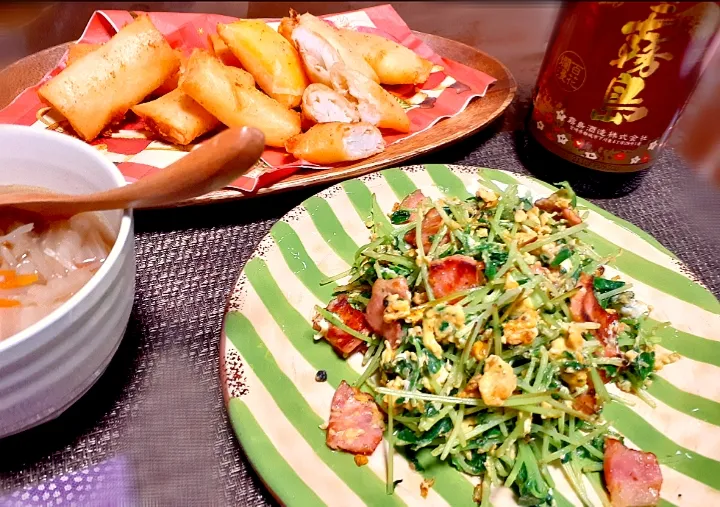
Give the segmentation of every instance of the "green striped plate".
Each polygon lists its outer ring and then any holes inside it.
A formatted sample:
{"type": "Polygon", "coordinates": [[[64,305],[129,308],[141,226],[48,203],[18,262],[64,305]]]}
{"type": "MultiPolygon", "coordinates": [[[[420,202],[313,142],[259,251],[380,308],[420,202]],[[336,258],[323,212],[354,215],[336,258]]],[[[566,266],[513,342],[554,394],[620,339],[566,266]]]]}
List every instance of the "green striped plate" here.
{"type": "MultiPolygon", "coordinates": [[[[343,379],[354,380],[361,370],[358,356],[343,362],[325,342],[314,343],[310,320],[316,303],[324,306],[331,297],[333,285],[319,286],[320,279],[347,270],[358,245],[367,243],[369,236],[364,224],[370,213],[373,192],[383,213],[417,187],[433,199],[444,195],[464,197],[476,192],[479,174],[501,186],[517,182],[536,197],[547,195],[554,187],[527,177],[496,170],[456,166],[432,165],[387,170],[336,185],[305,201],[276,224],[244,268],[230,298],[221,341],[222,383],[232,425],[250,460],[276,497],[284,504],[304,506],[402,506],[471,506],[474,480],[446,466],[425,473],[437,479],[426,500],[419,495],[422,477],[395,453],[395,479],[403,479],[393,496],[385,495],[385,448],[381,445],[364,468],[356,466],[351,455],[333,452],[325,444],[325,432],[319,428],[327,419],[333,391],[343,379]],[[322,369],[328,371],[328,382],[315,382],[315,373],[322,369]]],[[[642,230],[580,199],[589,210],[590,242],[604,256],[623,248],[608,272],[619,272],[632,283],[639,299],[651,305],[653,319],[674,324],[664,332],[664,346],[682,354],[684,359],[663,369],[649,392],[656,405],[654,409],[639,400],[631,407],[614,403],[606,407],[606,415],[634,446],[654,452],[661,462],[664,479],[662,493],[663,505],[720,505],[720,304],[664,247],[642,230]]],[[[559,470],[554,470],[559,505],[581,505],[559,470]]],[[[491,498],[494,506],[516,505],[511,493],[498,487],[491,498]]],[[[588,482],[588,493],[600,504],[588,482]]]]}

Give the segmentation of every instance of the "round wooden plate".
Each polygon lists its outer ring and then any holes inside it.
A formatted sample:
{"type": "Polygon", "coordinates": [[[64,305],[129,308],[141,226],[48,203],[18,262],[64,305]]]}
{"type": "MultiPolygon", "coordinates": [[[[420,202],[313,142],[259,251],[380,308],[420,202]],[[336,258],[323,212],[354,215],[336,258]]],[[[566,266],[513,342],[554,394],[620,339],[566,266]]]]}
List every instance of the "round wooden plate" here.
{"type": "MultiPolygon", "coordinates": [[[[491,86],[484,97],[473,99],[466,109],[453,117],[442,120],[429,129],[401,142],[391,145],[382,153],[355,163],[341,165],[325,170],[301,170],[285,179],[259,191],[255,195],[265,195],[315,185],[338,181],[368,173],[378,169],[392,166],[451,144],[481,130],[502,114],[512,101],[516,93],[516,82],[508,69],[497,59],[479,50],[459,42],[422,32],[412,32],[431,47],[437,54],[488,74],[498,80],[491,86]]],[[[0,108],[4,107],[26,88],[35,84],[49,71],[55,67],[67,48],[67,43],[28,56],[0,71],[0,108]]],[[[235,189],[224,189],[181,204],[188,205],[245,198],[252,196],[235,189]]]]}

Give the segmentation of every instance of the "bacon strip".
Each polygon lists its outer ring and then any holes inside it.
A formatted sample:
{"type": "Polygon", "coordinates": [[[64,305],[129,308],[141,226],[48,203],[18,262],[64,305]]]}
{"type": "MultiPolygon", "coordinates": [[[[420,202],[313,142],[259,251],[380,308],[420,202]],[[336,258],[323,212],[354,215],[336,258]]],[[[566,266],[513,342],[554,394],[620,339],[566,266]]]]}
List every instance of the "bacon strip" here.
{"type": "Polygon", "coordinates": [[[605,443],[604,466],[604,476],[613,507],[642,507],[658,505],[663,480],[661,470],[656,457],[653,453],[634,450],[625,447],[619,440],[608,438],[605,443]]]}
{"type": "Polygon", "coordinates": [[[385,426],[383,417],[372,396],[348,385],[345,381],[342,381],[332,399],[330,416],[326,436],[326,443],[331,449],[346,451],[358,455],[368,455],[372,454],[382,439],[385,426]]]}
{"type": "Polygon", "coordinates": [[[392,348],[397,348],[401,342],[402,336],[402,329],[400,323],[396,321],[388,323],[384,321],[383,317],[386,306],[385,300],[388,295],[397,294],[401,299],[411,300],[411,294],[405,277],[398,277],[390,280],[378,279],[373,283],[371,298],[366,308],[366,318],[368,323],[375,332],[381,335],[390,342],[392,348]]]}
{"type": "MultiPolygon", "coordinates": [[[[327,307],[327,310],[336,314],[342,321],[346,325],[357,332],[368,335],[370,334],[371,330],[363,312],[353,307],[348,301],[346,295],[341,295],[330,301],[327,307]]],[[[356,338],[335,326],[330,325],[325,338],[337,352],[346,357],[353,352],[364,343],[361,339],[356,338]]]]}
{"type": "Polygon", "coordinates": [[[576,294],[572,296],[570,303],[570,310],[573,320],[577,322],[594,322],[600,325],[600,328],[592,332],[604,347],[606,357],[615,357],[620,355],[619,349],[617,343],[617,323],[619,319],[618,314],[608,312],[602,307],[595,296],[593,289],[593,285],[594,277],[585,273],[581,274],[577,285],[580,289],[576,294]]]}
{"type": "Polygon", "coordinates": [[[432,260],[429,266],[428,281],[433,292],[434,298],[440,298],[453,293],[478,286],[485,283],[485,279],[483,274],[484,264],[468,256],[457,254],[440,259],[432,260]]]}
{"type": "MultiPolygon", "coordinates": [[[[421,240],[425,254],[431,249],[435,234],[438,234],[443,224],[443,220],[438,211],[434,208],[425,213],[421,226],[421,240]]],[[[416,235],[416,230],[413,229],[407,232],[404,238],[407,243],[414,247],[418,246],[416,235]]],[[[440,245],[450,242],[450,233],[448,230],[440,241],[440,245]]]]}
{"type": "MultiPolygon", "coordinates": [[[[427,254],[433,243],[433,236],[439,232],[443,224],[442,218],[437,210],[433,208],[426,213],[421,224],[421,238],[424,250],[427,254]]],[[[410,194],[399,204],[398,209],[416,210],[419,205],[425,198],[424,194],[419,190],[417,190],[410,194]]],[[[407,243],[416,248],[417,246],[416,233],[415,229],[407,232],[404,238],[407,243]]],[[[409,220],[403,223],[408,223],[416,220],[417,215],[414,211],[409,215],[409,220]]],[[[444,244],[450,241],[449,230],[439,244],[444,244]]]]}

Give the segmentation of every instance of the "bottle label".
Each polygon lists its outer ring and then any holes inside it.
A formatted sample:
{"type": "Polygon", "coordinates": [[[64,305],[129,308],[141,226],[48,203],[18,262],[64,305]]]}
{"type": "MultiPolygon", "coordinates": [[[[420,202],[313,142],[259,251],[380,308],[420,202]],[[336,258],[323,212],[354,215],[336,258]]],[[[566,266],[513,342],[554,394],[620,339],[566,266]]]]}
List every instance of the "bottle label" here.
{"type": "Polygon", "coordinates": [[[655,161],[697,81],[703,56],[720,24],[720,7],[714,3],[664,2],[577,2],[568,5],[540,75],[533,99],[533,111],[528,127],[532,135],[550,151],[579,165],[603,171],[637,171],[647,168],[655,161]]]}

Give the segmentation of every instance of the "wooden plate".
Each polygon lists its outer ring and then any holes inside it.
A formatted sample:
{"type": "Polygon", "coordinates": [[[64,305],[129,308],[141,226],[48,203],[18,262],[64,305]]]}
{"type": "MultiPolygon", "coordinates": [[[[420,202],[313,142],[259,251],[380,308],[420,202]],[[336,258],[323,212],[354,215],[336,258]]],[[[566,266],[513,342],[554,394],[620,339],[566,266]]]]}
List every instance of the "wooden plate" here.
{"type": "MultiPolygon", "coordinates": [[[[481,130],[502,114],[512,101],[516,93],[516,82],[508,69],[497,59],[479,50],[459,42],[422,32],[413,32],[439,55],[451,59],[495,77],[497,81],[491,86],[484,97],[474,99],[464,111],[451,118],[442,120],[431,128],[408,139],[390,146],[382,153],[356,163],[340,165],[328,170],[301,170],[289,177],[269,187],[259,190],[256,195],[270,194],[304,187],[338,181],[368,173],[378,169],[392,166],[451,144],[481,130]]],[[[0,71],[0,108],[4,107],[26,88],[35,84],[49,71],[55,67],[67,48],[68,44],[62,44],[28,56],[0,71]]],[[[187,205],[245,198],[251,196],[235,189],[224,189],[181,204],[187,205]]]]}

